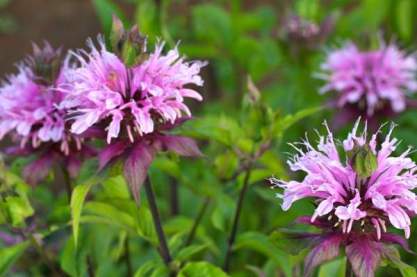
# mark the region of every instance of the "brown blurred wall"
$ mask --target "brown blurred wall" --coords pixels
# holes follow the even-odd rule
[[[31,51],[31,42],[42,43],[43,40],[48,40],[55,47],[62,46],[66,49],[83,47],[87,37],[94,36],[100,32],[100,26],[90,0],[11,0],[9,4],[5,8],[1,10],[1,14],[4,14],[13,18],[16,23],[16,29],[12,32],[8,34],[0,34],[0,77],[6,73],[15,71],[14,64]]]

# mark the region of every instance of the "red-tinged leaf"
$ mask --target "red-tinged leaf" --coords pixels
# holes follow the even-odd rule
[[[360,277],[373,277],[376,269],[379,264],[381,259],[381,255],[384,249],[384,244],[377,242],[365,237],[356,239],[353,243],[346,246],[346,254],[349,261],[355,274]]]
[[[101,151],[98,157],[99,163],[99,169],[100,171],[105,167],[113,160],[117,157],[123,154],[129,145],[129,144],[124,141],[119,141],[109,145]]]
[[[49,153],[47,153],[43,155],[38,159],[32,162],[24,168],[23,175],[26,182],[31,185],[35,185],[39,183],[41,181],[46,178],[52,166],[53,162],[53,155]]]
[[[12,147],[8,147],[3,151],[8,155],[14,155],[19,156],[28,155],[32,152],[27,148],[23,148],[19,146],[10,146]]]
[[[75,178],[78,176],[81,166],[81,161],[76,157],[72,155],[73,156],[68,157],[66,164],[69,175],[71,178]]]
[[[124,164],[124,175],[127,182],[137,203],[141,202],[140,201],[140,190],[145,180],[147,175],[148,169],[154,157],[155,152],[153,148],[144,143],[137,143],[133,148],[129,154]]]
[[[200,150],[196,142],[192,139],[187,137],[165,135],[167,136],[161,136],[160,139],[164,148],[167,150],[175,153],[182,156],[193,157],[200,157],[203,155]]]
[[[295,222],[299,224],[303,224],[310,225],[315,227],[324,229],[327,228],[331,227],[331,225],[329,223],[329,221],[325,221],[323,220],[317,219],[312,222],[311,219],[313,217],[307,216],[301,216],[296,219]]]
[[[407,240],[402,236],[394,234],[388,233],[383,233],[381,236],[381,241],[394,244],[398,244],[400,246],[405,250],[410,253],[414,253],[410,248]]]
[[[306,258],[304,272],[305,270],[305,276],[309,276],[312,274],[315,267],[323,263],[331,260],[335,258],[339,255],[339,249],[341,244],[343,240],[343,234],[329,234],[324,236],[323,236],[318,245],[313,248]]]

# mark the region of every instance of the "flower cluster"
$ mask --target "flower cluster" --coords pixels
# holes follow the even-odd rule
[[[112,161],[123,156],[127,159],[125,175],[131,185],[138,187],[146,176],[146,170],[139,171],[137,167],[147,168],[152,160],[154,152],[160,150],[170,150],[182,155],[191,156],[201,154],[195,142],[188,138],[166,135],[164,131],[176,126],[192,115],[184,101],[185,97],[202,100],[202,96],[192,87],[203,86],[203,81],[199,74],[205,63],[200,61],[186,62],[176,48],[163,54],[164,43],[158,43],[152,53],[146,53],[146,39],[141,37],[136,27],[127,32],[120,21],[115,18],[113,23],[115,42],[112,50],[105,45],[103,37],[99,36],[97,48],[92,40],[88,40],[89,51],[82,50],[72,51],[61,60],[61,50],[54,50],[47,42],[43,48],[34,45],[34,53],[18,66],[19,72],[15,75],[10,75],[0,89],[0,140],[8,133],[21,144],[19,148],[14,147],[12,151],[22,153],[39,153],[38,159],[25,170],[31,182],[35,183],[46,176],[55,159],[64,157],[67,169],[73,176],[77,176],[80,160],[76,156],[95,153],[85,142],[85,138],[100,137],[105,133],[109,146],[100,152],[99,160],[101,169]],[[143,158],[145,152],[149,154],[149,159]]]
[[[47,42],[42,50],[38,46],[34,45],[34,55],[27,58],[26,61],[18,65],[19,72],[14,75],[10,75],[0,89],[0,139],[13,130],[19,137],[22,148],[28,142],[32,144],[33,148],[38,148],[42,142],[61,142],[61,148],[64,153],[69,154],[69,148],[68,144],[70,139],[65,132],[65,111],[61,110],[58,106],[64,98],[64,94],[57,89],[65,82],[64,73],[69,68],[68,59],[59,65],[61,50],[54,50]],[[52,70],[59,70],[56,78],[49,81]],[[48,72],[37,72],[40,67],[49,68]],[[52,69],[52,67],[59,67],[56,69]],[[77,139],[77,144],[81,143]]]
[[[406,239],[410,237],[410,216],[417,214],[417,195],[411,191],[417,187],[417,166],[408,156],[410,149],[398,156],[392,155],[399,143],[397,139],[392,137],[393,126],[382,141],[379,130],[368,139],[366,128],[362,133],[358,132],[359,119],[339,150],[329,129],[327,136],[320,136],[318,147],[313,147],[307,140],[300,144],[305,147],[294,146],[298,153],[289,163],[291,171],[303,171],[306,175],[302,181],[285,181],[272,178],[271,182],[276,186],[284,189],[284,194],[277,194],[283,201],[282,208],[287,211],[295,201],[305,198],[313,198],[316,205],[315,213],[307,220],[302,222],[312,224],[325,230],[327,236],[331,235],[339,245],[343,242],[348,246],[353,243],[364,242],[400,242],[401,240],[386,232],[389,223],[396,228],[404,230]],[[329,243],[328,237],[322,241]]]
[[[67,82],[66,74],[71,68],[68,58],[61,58],[61,49],[54,50],[49,43],[45,43],[44,47],[33,46],[33,55],[28,57],[18,65],[18,74],[10,75],[0,88],[0,140],[9,133],[13,139],[20,146],[8,148],[8,153],[24,155],[36,153],[38,157],[25,168],[24,175],[29,184],[35,184],[42,180],[48,173],[53,164],[53,161],[58,159],[64,163],[70,175],[75,177],[78,173],[82,157],[91,155],[95,152],[90,148],[83,145],[83,138],[70,132],[66,127],[66,121],[67,111],[60,106],[66,95],[61,88],[66,86]]]
[[[121,59],[107,49],[102,39],[99,39],[99,46],[98,50],[90,39],[89,44],[91,49],[90,53],[83,52],[75,55],[82,66],[69,72],[73,85],[62,105],[72,110],[73,116],[72,133],[80,134],[95,124],[100,123],[106,124],[107,136],[107,142],[124,135],[133,143],[137,138],[155,131],[157,125],[168,123],[173,124],[184,115],[191,116],[191,112],[184,103],[184,98],[188,97],[202,100],[201,95],[185,85],[193,85],[200,86],[204,83],[199,75],[200,70],[204,63],[198,61],[187,64],[180,56],[177,49],[170,50],[167,54],[162,54],[163,44],[157,45],[155,51],[144,61],[131,67],[127,66]]]
[[[329,91],[334,91],[338,94],[336,104],[339,107],[344,107],[348,105],[354,105],[368,116],[374,115],[375,113],[384,109],[388,109],[396,113],[403,111],[406,107],[406,94],[417,91],[417,83],[415,79],[415,75],[417,71],[417,63],[414,55],[408,55],[402,51],[394,44],[386,45],[377,50],[365,52],[360,51],[353,43],[347,43],[343,48],[335,50],[329,54],[326,61],[322,64],[321,68],[323,73],[318,75],[328,82],[321,90],[322,94]]]

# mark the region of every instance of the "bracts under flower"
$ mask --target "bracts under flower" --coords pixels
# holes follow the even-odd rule
[[[315,213],[310,217],[303,217],[299,222],[313,225],[321,229],[322,233],[310,236],[314,239],[314,246],[306,261],[305,270],[309,274],[316,265],[338,256],[340,247],[345,247],[347,257],[355,273],[359,276],[372,276],[382,258],[390,259],[393,250],[385,245],[390,244],[398,244],[408,250],[407,241],[400,236],[389,232],[389,225],[404,231],[406,239],[410,237],[411,218],[417,214],[417,196],[412,190],[417,187],[416,165],[408,156],[411,150],[407,150],[398,156],[393,154],[399,143],[397,139],[392,137],[393,125],[383,140],[380,129],[369,138],[365,127],[363,132],[358,131],[360,122],[358,119],[354,127],[339,149],[328,126],[326,136],[319,136],[319,143],[315,148],[307,140],[293,146],[298,153],[293,159],[288,162],[292,171],[301,171],[306,174],[303,181],[285,181],[271,178],[271,183],[285,191],[277,196],[283,199],[282,209],[288,210],[295,201],[304,198],[313,198],[316,205]]]

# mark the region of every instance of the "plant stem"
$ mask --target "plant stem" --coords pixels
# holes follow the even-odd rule
[[[208,197],[207,197],[204,202],[199,211],[193,225],[188,237],[185,243],[185,246],[187,246],[191,244],[194,239],[196,233],[199,225],[201,222],[206,211],[208,207],[210,202],[210,198]]]
[[[172,178],[170,184],[170,197],[171,215],[174,216],[178,215],[179,211],[179,197],[178,184],[176,180]]]
[[[127,276],[129,277],[133,276],[133,269],[131,261],[130,251],[129,242],[129,237],[127,236],[125,240],[125,258],[127,270]]]
[[[145,182],[144,186],[148,201],[150,210],[152,215],[155,228],[157,234],[159,239],[159,252],[165,264],[168,266],[172,260],[166,240],[164,232],[162,228],[159,212],[157,207],[155,195],[150,181],[149,176],[148,176],[145,181]]]
[[[345,277],[354,277],[354,272],[353,272],[351,264],[347,258],[346,262]]]
[[[248,188],[249,180],[252,168],[252,167],[253,166],[249,165],[246,172],[243,183],[243,186],[240,192],[236,209],[233,223],[231,232],[229,238],[227,248],[224,265],[223,269],[227,272],[228,272],[229,268],[233,245],[235,241],[240,218],[240,216],[243,205],[244,198],[246,194]]]

